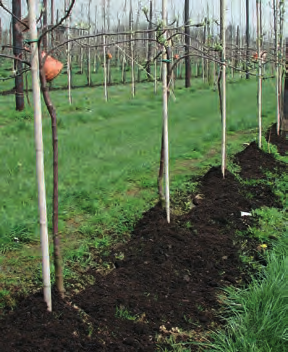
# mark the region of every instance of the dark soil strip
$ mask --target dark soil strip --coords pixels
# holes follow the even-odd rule
[[[220,167],[212,167],[203,178],[199,190],[201,198],[190,212],[179,217],[173,217],[170,226],[166,222],[164,213],[158,205],[146,212],[136,226],[129,244],[118,247],[106,260],[116,267],[108,275],[104,276],[90,269],[90,273],[96,277],[96,283],[72,298],[73,302],[90,316],[90,328],[81,321],[79,312],[57,297],[53,297],[55,313],[50,314],[46,312],[39,294],[22,301],[14,312],[6,315],[0,323],[0,350],[12,352],[17,351],[136,351],[154,352],[157,345],[156,336],[161,333],[161,326],[165,325],[165,329],[177,328],[193,332],[195,341],[198,333],[223,322],[217,315],[221,306],[217,298],[219,288],[229,285],[246,285],[248,276],[239,258],[240,245],[235,234],[236,230],[244,231],[254,220],[250,217],[246,220],[241,216],[240,211],[250,211],[261,206],[280,206],[269,188],[258,185],[251,187],[244,187],[229,171],[223,181]],[[263,170],[282,170],[283,165],[275,161],[271,155],[264,153],[253,143],[235,157],[242,169],[241,173],[244,178],[264,178]],[[251,241],[251,247],[256,248],[256,244]],[[120,318],[119,311],[126,313]],[[245,197],[248,191],[251,197]]]
[[[244,179],[261,179],[265,178],[265,171],[269,170],[275,172],[279,172],[287,170],[287,165],[280,163],[274,158],[272,154],[263,153],[258,147],[256,143],[252,142],[245,150],[235,155],[235,161],[240,164],[241,168],[240,176]],[[279,142],[282,148],[283,143]],[[288,144],[288,140],[286,143]]]
[[[277,132],[277,127],[276,123],[274,124],[273,124],[267,132],[266,135],[266,140],[272,144],[276,145],[278,149],[279,154],[284,156],[286,152],[287,154],[288,152],[288,140],[287,138],[288,132],[286,133],[282,132],[278,137]]]

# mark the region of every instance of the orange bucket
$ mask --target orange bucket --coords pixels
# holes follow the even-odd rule
[[[47,82],[49,82],[56,78],[60,73],[63,67],[63,64],[59,61],[48,55],[46,58],[43,68]],[[46,55],[45,51],[44,53],[43,51],[41,55],[42,59],[46,56]]]

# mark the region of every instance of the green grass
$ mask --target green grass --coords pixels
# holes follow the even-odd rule
[[[240,351],[255,352],[279,352],[288,350],[288,289],[287,285],[288,275],[288,231],[286,230],[282,235],[281,239],[273,251],[267,255],[267,267],[262,275],[253,279],[247,290],[239,290],[232,288],[225,290],[228,296],[227,303],[229,305],[230,317],[227,322],[226,330],[215,333],[212,337],[214,341],[210,350],[215,351],[236,352]],[[282,212],[282,221],[286,222],[287,229],[287,218]]]
[[[125,213],[137,213],[137,204],[141,203],[140,212],[146,200],[128,196],[127,191],[133,188],[141,188],[146,193],[154,189],[154,199],[156,195],[156,174],[159,155],[161,128],[161,95],[154,96],[146,84],[139,91],[139,95],[133,101],[129,96],[129,89],[123,87],[111,88],[111,99],[108,104],[103,103],[101,89],[89,89],[73,92],[74,104],[70,107],[67,103],[67,91],[52,93],[52,98],[56,105],[59,122],[59,181],[60,225],[62,231],[66,230],[65,221],[75,217],[75,212],[87,217],[98,225],[104,222],[109,223],[114,229],[120,226],[121,217],[127,219]],[[38,237],[37,216],[37,198],[33,125],[32,121],[18,121],[18,113],[13,112],[13,96],[0,98],[10,120],[0,131],[1,137],[1,214],[0,241],[11,236],[27,241],[27,232],[32,239]],[[191,93],[179,89],[176,102],[171,102],[169,107],[170,123],[170,147],[171,167],[175,166],[176,160],[183,159],[201,158],[220,139],[221,133],[217,94],[208,90]],[[256,128],[255,100],[251,98],[255,83],[232,85],[228,95],[228,130]],[[51,215],[52,175],[52,160],[50,120],[45,118],[43,122],[45,150],[45,162],[48,210]],[[273,105],[272,98],[264,108],[270,111]],[[242,96],[247,104],[238,104],[238,96]],[[48,117],[46,110],[43,117]],[[118,224],[114,222],[117,215]],[[208,99],[210,104],[204,104]]]
[[[68,276],[72,273],[69,269],[73,263],[86,265],[95,265],[87,253],[91,247],[105,252],[113,242],[125,240],[130,233],[136,220],[157,201],[157,175],[161,137],[162,112],[161,90],[154,96],[152,83],[139,85],[135,99],[131,98],[130,88],[126,86],[109,87],[109,103],[104,103],[103,88],[79,89],[72,91],[73,105],[69,107],[67,91],[52,92],[52,98],[57,110],[59,129],[59,229],[62,236],[65,264],[69,267],[65,272]],[[0,251],[5,254],[5,266],[13,261],[15,276],[21,276],[23,280],[33,272],[33,267],[40,259],[37,192],[35,166],[33,111],[29,106],[21,113],[14,112],[14,96],[0,96],[1,109],[0,124],[0,153],[1,163],[0,186]],[[171,100],[169,106],[169,129],[171,168],[171,186],[172,196],[181,188],[186,176],[191,174],[191,167],[204,169],[220,161],[221,126],[217,93],[204,87],[202,81],[194,80],[192,89],[185,90],[179,85],[175,92],[176,101]],[[228,86],[228,153],[233,153],[244,143],[257,136],[256,81],[244,81]],[[52,201],[52,149],[50,119],[43,107],[43,130],[49,231],[51,235]],[[263,83],[263,122],[265,127],[274,120],[274,87],[268,80]],[[19,251],[13,256],[13,249]],[[7,278],[2,272],[2,278]]]
[[[288,238],[287,194],[288,188],[288,180],[287,175],[276,176],[270,173],[268,173],[268,180],[281,200],[284,208],[281,210],[274,208],[261,208],[254,212],[254,215],[258,216],[259,222],[257,227],[250,229],[249,235],[267,244],[269,249],[263,253],[267,262],[267,266],[263,267],[261,271],[258,275],[253,277],[247,289],[239,289],[231,287],[225,289],[227,300],[228,309],[227,313],[229,317],[225,329],[214,333],[211,337],[213,342],[206,351],[219,351],[236,352],[240,351],[255,352],[280,352],[288,349]]]
[[[5,80],[13,74],[12,67],[12,60],[0,58],[0,91],[9,90],[14,87],[14,79]],[[88,75],[87,60],[84,56],[83,65],[83,73],[79,75],[80,69],[80,64],[73,59],[72,66],[72,78],[71,83],[73,87],[82,87],[88,84]],[[102,56],[98,58],[96,66],[95,67],[94,57],[92,54],[91,71],[91,85],[102,85],[104,80],[104,71],[102,61]],[[66,61],[67,59],[63,54],[59,59],[64,65],[63,70],[56,80],[52,82],[51,87],[56,88],[67,88],[68,84]],[[111,83],[116,84],[123,83],[122,76],[122,63],[117,62],[114,58],[111,62],[110,72],[111,70]],[[140,81],[144,81],[148,78],[141,66],[145,65],[145,62],[139,61],[137,57],[134,71],[134,75],[136,82]],[[183,79],[185,74],[184,65],[181,63],[175,71],[175,73],[179,79]],[[125,71],[125,83],[131,83],[131,68],[127,63]],[[196,63],[192,64],[192,76],[199,77],[202,77],[202,66],[200,61],[200,70],[196,73]],[[240,76],[236,72],[233,77],[228,66],[227,71],[227,81],[234,81]],[[30,73],[25,73],[24,80],[24,86],[26,90],[26,77],[27,75],[28,89],[31,89],[32,86]],[[161,69],[160,62],[157,65],[157,78],[160,79]],[[271,76],[271,68],[268,64],[265,73],[267,76]],[[154,66],[152,63],[151,68],[152,80],[154,73]],[[176,80],[176,86],[182,85],[183,82]],[[251,72],[256,75],[255,68]],[[210,79],[210,84],[213,84],[213,80]]]
[[[265,276],[260,285],[258,280],[254,279],[250,286],[248,291],[235,292],[229,292],[229,301],[233,318],[228,320],[228,325],[227,332],[218,333],[215,337],[212,350],[217,351],[234,352],[238,351],[257,352],[267,351],[275,352],[286,351],[288,347],[288,337],[287,326],[288,322],[287,285],[288,273],[287,268],[288,264],[287,251],[284,257],[279,257],[271,254],[268,263],[268,268],[265,273]]]
[[[12,75],[12,60],[0,60],[0,79],[1,85],[0,92],[6,90],[12,89],[14,86],[14,79],[6,80],[1,82],[1,79],[6,79]],[[72,87],[81,87],[88,85],[87,62],[84,60],[83,69],[83,74],[79,74],[80,70],[80,66],[74,62],[72,64],[72,79],[71,81]],[[59,60],[64,64],[63,70],[56,80],[48,84],[54,88],[66,88],[68,85],[67,70],[65,62],[67,58],[63,57]],[[96,72],[94,64],[91,64],[91,85],[102,85],[104,81],[104,70],[101,64],[98,61]],[[111,84],[118,84],[123,82],[122,77],[122,65],[115,67],[115,62],[113,62],[110,69],[111,71]],[[139,78],[141,82],[147,79],[145,72],[139,67],[140,72],[138,76],[138,67],[137,64],[134,72],[136,83]],[[24,74],[24,87],[26,90],[26,76],[27,74],[28,89],[32,89],[32,81],[30,73]],[[125,82],[127,83],[131,82],[131,71],[129,66],[127,64],[126,69]],[[160,74],[160,66],[158,63],[157,77],[159,80]],[[154,75],[154,69],[151,65],[151,70]]]
[[[137,316],[132,315],[129,311],[129,310],[122,306],[118,307],[116,307],[116,311],[115,316],[117,318],[123,319],[130,320],[134,321],[137,320]]]

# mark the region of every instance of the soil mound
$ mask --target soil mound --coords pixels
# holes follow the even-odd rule
[[[117,248],[106,259],[115,269],[105,276],[97,272],[90,271],[95,277],[96,283],[73,297],[73,302],[89,316],[87,321],[79,310],[73,308],[54,294],[53,301],[54,313],[46,313],[41,294],[34,295],[20,302],[15,311],[8,314],[0,321],[1,336],[0,343],[1,351],[110,351],[156,351],[158,335],[169,336],[167,330],[179,328],[183,331],[190,332],[190,336],[173,332],[175,337],[179,336],[183,340],[190,338],[197,340],[200,332],[221,323],[218,314],[220,306],[218,295],[220,287],[231,285],[241,285],[246,283],[247,275],[239,258],[240,245],[235,234],[237,230],[244,231],[254,220],[250,217],[241,217],[241,211],[248,212],[263,205],[279,207],[278,202],[269,187],[261,185],[245,186],[232,174],[228,172],[223,180],[220,167],[213,167],[204,176],[200,185],[198,195],[191,195],[191,200],[197,198],[196,206],[187,213],[178,217],[172,216],[171,223],[167,224],[164,211],[158,205],[146,212],[136,226],[129,243]],[[260,151],[254,142],[234,157],[241,167],[241,176],[247,179],[265,178],[263,170],[274,170],[283,167],[270,155]]]

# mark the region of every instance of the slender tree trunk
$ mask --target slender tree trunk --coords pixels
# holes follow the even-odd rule
[[[191,63],[189,53],[190,55],[190,47],[189,49],[190,44],[190,40],[189,13],[189,0],[185,0],[185,7],[184,11],[185,15],[185,54],[186,55],[185,60],[185,87],[187,88],[191,87]]]
[[[72,104],[71,85],[71,43],[72,42],[68,41],[67,46],[67,67],[68,85],[68,96],[70,106]],[[67,34],[67,38],[69,41],[70,37],[70,20],[69,16],[67,20],[67,27],[68,25]],[[69,6],[69,1],[67,0],[65,0],[65,8],[66,10]]]
[[[107,68],[106,61],[107,63],[106,54],[106,37],[104,33],[103,38],[103,55],[104,73],[104,96],[106,103],[108,100],[107,83]]]
[[[285,55],[286,63],[285,77],[284,86],[284,98],[283,115],[281,127],[281,130],[283,134],[287,139],[288,137],[288,59],[287,61],[288,55],[288,38],[286,38],[285,47],[286,57]]]
[[[154,60],[154,94],[158,93],[157,92],[157,60]],[[154,38],[156,42],[157,35],[156,31],[154,34]],[[156,58],[157,51],[156,47],[155,49],[155,53],[154,54]]]
[[[225,177],[226,165],[226,61],[226,34],[225,36],[226,22],[225,10],[226,6],[226,0],[220,0],[220,24],[221,32],[222,54],[222,59],[221,57],[222,65],[222,76],[223,74],[222,81],[222,172],[223,178]]]
[[[258,123],[259,127],[258,144],[259,148],[263,147],[262,146],[262,67],[261,48],[261,38],[262,32],[261,34],[260,16],[261,18],[260,13],[261,10],[260,5],[260,1],[262,0],[256,0],[256,6],[257,26],[257,42],[258,62]]]
[[[44,301],[46,302],[48,311],[52,311],[51,289],[50,274],[49,244],[48,235],[46,200],[44,165],[43,140],[42,137],[42,123],[41,100],[39,81],[39,62],[37,38],[36,13],[36,0],[28,0],[29,14],[29,22],[31,45],[31,68],[34,106],[35,145],[36,153],[36,165],[38,189],[38,197],[40,221],[40,234],[41,238],[42,260],[43,285]]]
[[[54,25],[54,0],[51,0],[51,25]]]
[[[107,61],[107,79],[108,85],[111,85],[111,61],[109,58]]]
[[[166,74],[167,78],[167,96],[169,99],[170,94],[170,90],[172,85],[172,81],[173,73],[171,70],[172,56],[172,51],[170,46],[168,46],[167,48],[166,46],[166,50],[167,66],[166,64],[167,72]]]
[[[122,58],[122,83],[125,84],[126,82],[126,62],[125,55],[123,55]]]
[[[97,71],[97,48],[95,48],[94,51],[94,55],[93,72],[96,73]],[[95,26],[94,29],[94,35],[96,36],[97,32],[97,6],[95,6],[95,10],[94,25]],[[94,41],[94,45],[97,46],[97,42],[98,38],[96,37],[95,37]]]
[[[16,98],[16,110],[21,112],[24,108],[24,94],[23,79],[23,75],[21,74],[22,70],[22,64],[20,60],[14,60],[14,70],[17,74],[15,78]],[[15,57],[22,59],[22,34],[17,28],[17,22],[16,18],[12,17],[13,33],[13,53]],[[17,18],[21,19],[21,0],[12,0],[12,12]]]
[[[164,166],[164,129],[162,125],[161,147],[160,152],[160,159],[158,177],[157,183],[158,185],[158,193],[160,204],[161,204],[163,208],[165,203],[165,198],[163,188],[163,184]]]
[[[84,57],[83,52],[83,48],[84,47],[80,46],[80,73],[83,74],[84,70],[83,65],[83,61]],[[83,8],[83,3],[81,3],[81,17],[82,19],[84,15]],[[83,31],[84,30],[80,31],[83,36]]]
[[[115,52],[115,56],[116,64],[117,69],[121,67],[120,62],[120,53],[119,46],[116,46]],[[116,41],[119,42],[120,40],[120,36],[118,34],[120,30],[120,20],[118,16],[120,15],[117,12],[117,24],[118,22],[117,29],[117,37]]]
[[[221,83],[223,75],[223,35],[224,29],[223,24],[224,26],[223,17],[221,16],[222,12],[222,0],[220,0],[220,38],[222,46],[222,50],[219,53],[219,57],[220,61],[218,79],[217,83],[219,99],[219,103],[221,116],[221,121],[223,124],[223,101]]]
[[[148,28],[150,32],[149,31],[148,38],[148,55],[147,59],[148,63],[147,68],[147,79],[150,80],[151,78],[150,73],[151,75],[151,69],[152,53],[153,41],[152,43],[153,37],[152,27],[153,13],[153,5],[152,0],[150,0],[150,4],[149,19],[149,24]]]
[[[235,67],[238,68],[240,60],[239,53],[241,49],[240,48],[240,28],[238,24],[237,28],[236,41],[236,47],[237,49],[235,63]]]
[[[208,3],[207,5],[207,16],[208,20],[207,25],[207,38],[208,52],[208,56],[210,56],[210,52],[209,47],[210,47],[212,43],[210,42],[212,41],[211,36],[210,18],[210,13]],[[209,86],[213,85],[214,81],[214,77],[212,73],[211,63],[209,59],[207,61],[207,74],[208,82]]]
[[[58,230],[58,147],[57,124],[56,111],[53,105],[49,94],[45,76],[45,73],[41,69],[40,74],[41,85],[44,101],[45,103],[51,118],[52,132],[53,156],[53,234],[54,256],[55,277],[57,290],[58,290],[62,298],[64,298],[65,291],[64,287],[63,270],[61,254],[60,245],[60,238]]]
[[[161,167],[165,169],[165,198],[166,210],[167,222],[170,223],[170,198],[169,175],[169,151],[168,128],[168,100],[167,77],[167,54],[166,49],[167,48],[163,47],[162,61],[162,78],[163,100],[163,117],[162,138],[160,158],[160,164],[158,180],[158,188],[159,186],[159,180],[160,176],[162,181],[162,176],[160,173]],[[163,39],[166,40],[167,36],[165,29],[167,24],[167,0],[162,0],[162,19],[164,32]],[[162,202],[162,197],[159,191],[159,196]],[[163,158],[164,160],[164,168],[163,165]]]
[[[88,43],[88,56],[87,60],[88,76],[88,86],[91,86],[91,53],[90,42],[90,38],[87,39]],[[91,9],[91,0],[89,0],[88,7],[88,16],[89,22],[88,20],[89,26],[88,34],[90,35],[91,31],[90,27],[91,25],[91,17],[90,13]]]
[[[246,79],[249,79],[250,75],[249,74],[249,67],[248,67],[250,60],[249,54],[250,40],[250,13],[249,4],[249,0],[246,0]]]
[[[164,128],[165,120],[163,121],[162,132],[161,142],[160,159],[158,177],[158,188],[159,200],[163,207],[164,201],[165,203],[165,198],[163,190],[163,180],[165,161],[165,130]],[[171,57],[171,50],[167,46],[166,50],[167,70],[167,75],[166,73],[167,78],[166,82],[167,100],[168,102],[169,96],[169,90],[170,92],[172,74],[170,61]],[[163,105],[163,114],[164,112],[165,100],[166,98],[164,96]],[[163,66],[162,69],[163,71]]]
[[[84,71],[83,62],[84,55],[83,54],[83,48],[84,47],[80,46],[80,63],[79,61],[80,69],[80,74],[82,75]],[[83,35],[83,31],[81,30],[79,30],[79,36],[82,35]]]
[[[12,35],[13,29],[13,18],[11,22],[10,21],[9,32],[9,45],[12,46],[12,39],[13,33]]]
[[[54,25],[54,0],[51,0],[51,8],[50,6],[51,15],[50,13],[51,19],[51,23],[49,24]],[[50,39],[51,37],[50,42],[52,48],[53,46],[53,33],[50,33]]]
[[[137,44],[140,43],[138,44],[142,43],[139,41],[138,43],[138,35],[136,32],[133,36],[133,37],[135,41],[133,42],[132,42],[134,57],[135,62],[134,63],[134,71],[137,70],[137,79],[135,79],[134,77],[135,83],[137,81],[139,83],[141,79],[141,73],[140,68],[137,64],[137,62],[140,62],[141,53],[141,49],[139,48]],[[138,9],[137,13],[135,26],[134,27],[135,31],[137,31],[139,26],[139,11]],[[136,93],[136,86],[134,89],[134,96]],[[145,41],[143,44],[144,48],[145,46]],[[139,6],[139,0],[138,2],[138,8]],[[134,75],[135,78],[136,71]]]
[[[280,0],[279,6],[280,26],[279,30],[280,32],[279,54],[280,58],[280,70],[278,80],[279,78],[279,84],[278,82],[279,88],[278,87],[279,95],[279,114],[280,116],[279,131],[277,131],[278,135],[280,132],[281,126],[283,118],[283,102],[282,98],[283,90],[283,84],[282,86],[283,80],[283,76],[285,64],[284,55],[284,17],[285,7],[284,0]]]
[[[60,42],[60,33],[58,32],[56,32],[55,36],[57,44],[58,43]],[[59,21],[59,11],[57,8],[56,15],[56,23],[60,22]]]
[[[131,90],[132,96],[134,99],[135,93],[135,85],[134,66],[134,54],[133,35],[132,33],[133,29],[133,21],[132,4],[132,0],[130,0],[130,10],[129,19],[130,33],[131,31],[130,40],[130,54],[131,61],[130,59],[131,65]]]
[[[230,72],[230,76],[233,80],[234,76],[234,68],[235,64],[234,57],[234,30],[233,13],[233,7],[231,2],[231,26],[230,41],[230,51],[227,56],[230,54],[231,58],[230,60],[231,66],[229,70]]]
[[[44,31],[47,30],[47,0],[43,0],[44,11],[43,16],[43,29]],[[43,49],[46,53],[47,51],[47,35],[46,35],[44,36],[43,37],[43,42],[42,40],[43,45]]]
[[[202,77],[204,83],[207,75],[206,74],[206,59],[202,58]],[[207,27],[205,23],[205,25],[203,29],[203,51],[205,50],[206,38],[206,33]],[[205,22],[206,22],[206,18],[205,17]]]
[[[279,134],[280,128],[280,115],[279,96],[279,65],[278,46],[278,42],[279,38],[278,33],[278,22],[279,0],[273,0],[273,7],[274,25],[275,45],[275,55],[276,75],[276,89],[277,109],[276,115],[277,127],[277,134]]]
[[[264,0],[260,0],[259,3],[259,17],[260,25],[259,23],[260,29],[260,34],[261,32],[260,39],[260,47],[263,48],[263,38],[262,36],[263,32],[263,28],[262,13],[262,1]]]

